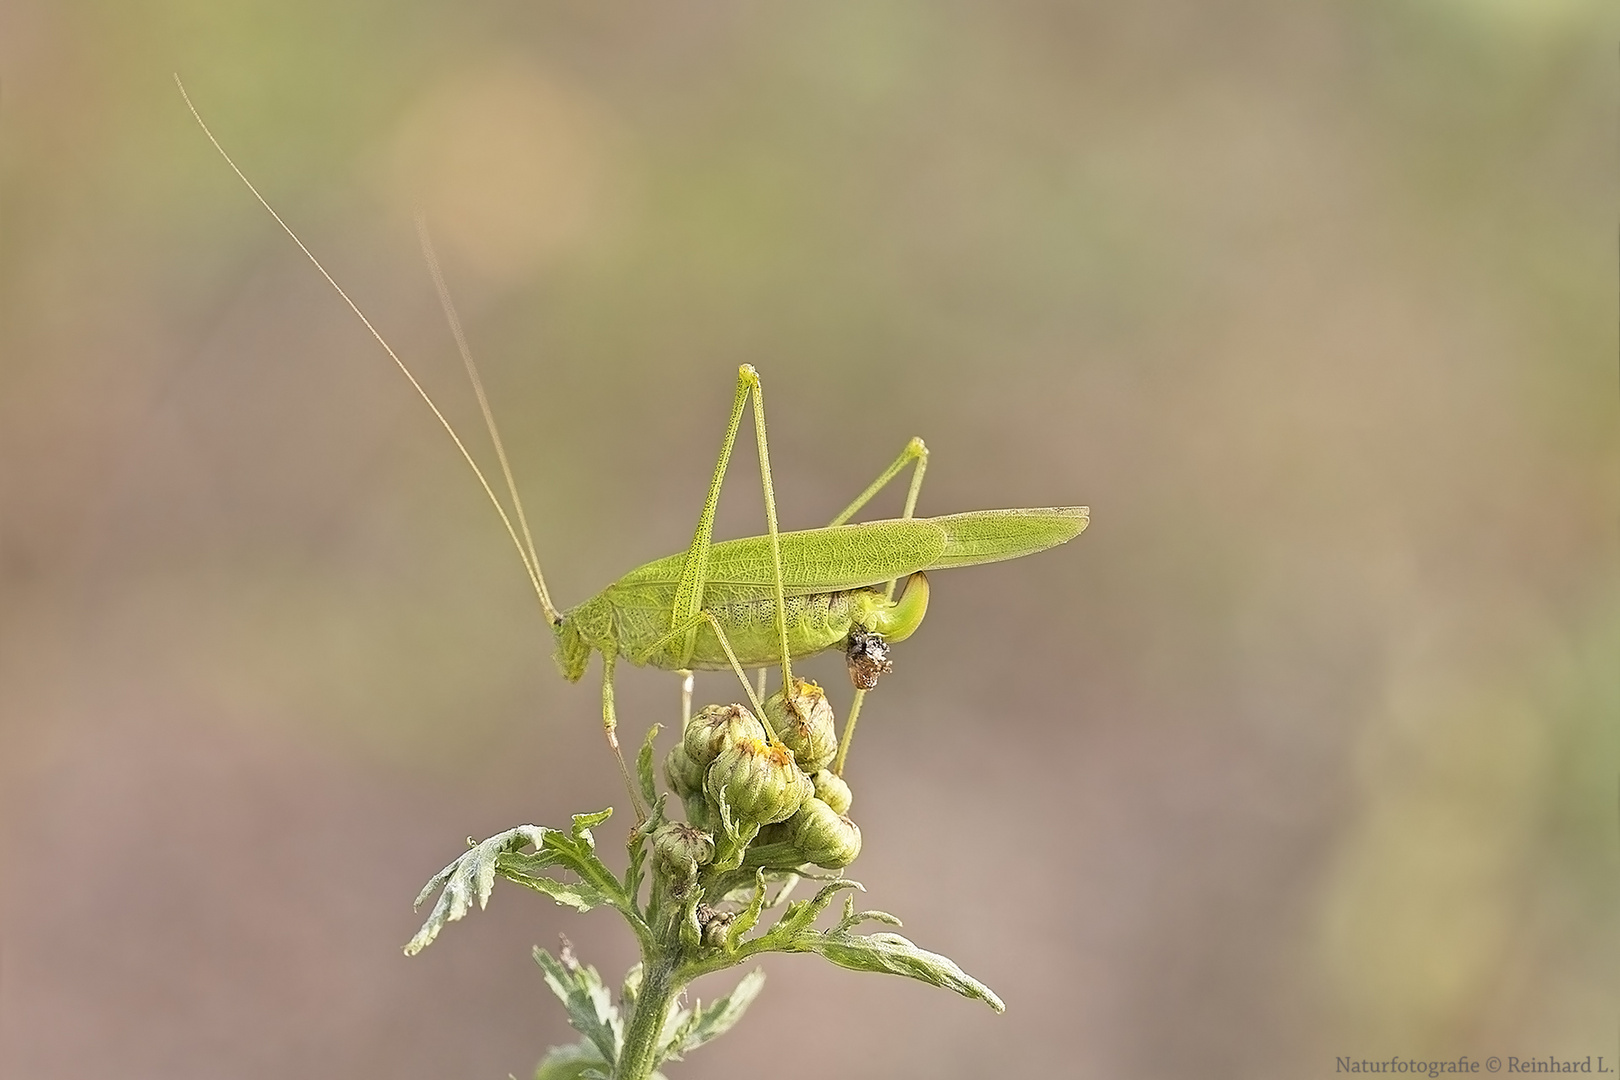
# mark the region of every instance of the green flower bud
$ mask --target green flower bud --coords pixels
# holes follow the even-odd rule
[[[739,705],[709,705],[687,723],[683,736],[685,752],[693,767],[706,771],[725,747],[741,739],[759,739],[765,733],[757,719],[746,709]]]
[[[767,824],[785,820],[793,815],[813,792],[811,781],[796,766],[791,752],[782,746],[771,746],[759,737],[746,737],[733,743],[722,750],[707,772],[704,787],[711,801],[718,804],[722,794],[737,824]]]
[[[697,918],[701,931],[702,942],[711,947],[722,947],[725,939],[736,916],[735,912],[714,909],[705,904],[699,904],[697,911]]]
[[[715,851],[713,839],[708,833],[686,823],[670,822],[661,826],[653,833],[652,840],[655,869],[662,875],[677,881],[690,881],[696,878],[699,868],[712,861]]]
[[[847,817],[839,814],[820,798],[810,797],[789,823],[793,845],[804,860],[827,869],[838,869],[849,865],[859,854],[862,842],[859,828]]]
[[[811,777],[816,797],[826,803],[836,814],[847,814],[852,802],[852,794],[848,784],[841,777],[823,768]]]
[[[666,757],[664,764],[665,777],[672,792],[685,801],[694,795],[701,796],[703,780],[706,767],[693,762],[683,741],[676,744]]]
[[[816,683],[794,678],[791,693],[786,699],[780,690],[764,703],[765,716],[783,743],[793,750],[798,767],[807,774],[812,774],[829,764],[837,752],[837,739],[833,709],[821,688]]]

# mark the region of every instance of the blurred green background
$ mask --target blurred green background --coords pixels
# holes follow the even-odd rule
[[[1615,1055],[1620,884],[1617,803],[1616,11],[1593,0],[1055,3],[147,2],[0,1],[0,630],[0,1075],[22,1077],[522,1077],[567,1028],[526,953],[563,935],[615,980],[632,956],[612,917],[572,915],[515,888],[408,962],[414,890],[472,836],[624,801],[600,734],[595,683],[563,684],[517,561],[464,465],[383,354],[205,142],[170,80],[177,70],[218,136],[472,436],[478,420],[412,233],[412,207],[425,211],[505,430],[555,597],[567,606],[690,537],[741,361],[761,369],[785,527],[825,523],[916,433],[934,450],[920,512],[1087,502],[1094,524],[1074,545],[1028,560],[936,577],[933,613],[871,703],[850,765],[868,898],[1005,996],[1005,1017],[928,988],[779,957],[749,1021],[671,1076],[1326,1077],[1338,1056]],[[635,670],[620,677],[626,728],[675,718],[675,679]],[[762,528],[752,451],[740,449],[722,504],[721,536]],[[811,671],[848,700],[838,659]]]

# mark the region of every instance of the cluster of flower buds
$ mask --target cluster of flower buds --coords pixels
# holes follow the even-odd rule
[[[723,803],[735,829],[752,837],[747,864],[788,870],[809,863],[833,870],[849,865],[861,851],[860,829],[846,816],[852,799],[848,784],[827,769],[837,751],[834,713],[819,685],[796,678],[788,695],[779,692],[763,703],[770,731],[742,705],[710,705],[688,722],[682,738],[665,758],[664,771],[670,788],[685,804],[688,822],[684,827],[712,837],[722,826],[720,807]],[[685,833],[678,849],[671,833],[668,872],[675,872],[675,859],[688,875],[708,860],[691,851],[692,839]]]

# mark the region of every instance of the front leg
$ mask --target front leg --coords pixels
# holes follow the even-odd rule
[[[602,653],[603,661],[603,677],[602,696],[603,724],[608,743],[617,763],[636,813],[638,823],[647,819],[647,810],[642,804],[637,787],[629,772],[616,736],[617,723],[614,696],[614,674],[617,655],[616,649],[604,649]]]

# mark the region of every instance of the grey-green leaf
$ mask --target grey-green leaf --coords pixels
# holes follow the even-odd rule
[[[756,871],[756,879],[752,895],[746,906],[737,913],[726,933],[725,947],[728,952],[735,951],[739,942],[750,932],[757,923],[764,908],[766,887],[764,870]]]
[[[748,1007],[761,991],[765,980],[763,969],[756,969],[743,977],[731,993],[694,1012],[696,1022],[689,1027],[675,1050],[682,1055],[722,1035],[738,1022]]]
[[[649,729],[637,757],[637,773],[641,794],[645,802],[650,805],[656,800],[655,767],[655,740],[662,726],[655,723]]]
[[[852,970],[896,974],[948,989],[969,998],[983,1001],[998,1013],[1005,1012],[1005,1006],[999,997],[985,985],[969,976],[949,958],[919,948],[903,936],[891,932],[860,936],[838,931],[806,936],[802,943],[808,949],[819,953],[835,964]]]
[[[503,865],[502,874],[514,882],[548,895],[559,904],[572,907],[582,913],[595,907],[613,902],[606,894],[592,886],[582,882],[563,882],[546,876],[522,874],[507,871]]]
[[[572,1024],[595,1047],[610,1066],[615,1062],[623,1040],[622,1020],[608,990],[592,966],[564,962],[537,946],[533,951],[533,958],[541,968],[548,985],[565,1006]]]
[[[575,840],[583,842],[594,850],[594,839],[591,835],[589,830],[601,824],[610,818],[613,810],[609,808],[603,811],[590,814],[578,814],[572,815],[572,835]]]
[[[864,922],[875,922],[898,927],[904,925],[898,917],[880,910],[854,911],[853,897],[849,895],[846,899],[844,916],[834,929],[834,932],[845,932],[850,930]]]
[[[543,865],[551,861],[545,853],[547,829],[524,824],[476,844],[436,874],[420,892],[414,904],[418,907],[436,890],[442,888],[439,898],[420,930],[404,948],[405,955],[415,955],[433,941],[444,926],[465,916],[475,901],[481,909],[487,904],[501,857],[532,844],[538,855],[529,857]]]
[[[807,931],[840,891],[850,889],[865,890],[861,884],[853,880],[840,878],[827,884],[811,899],[790,903],[778,923],[770,932],[770,936],[784,935],[796,937]]]

